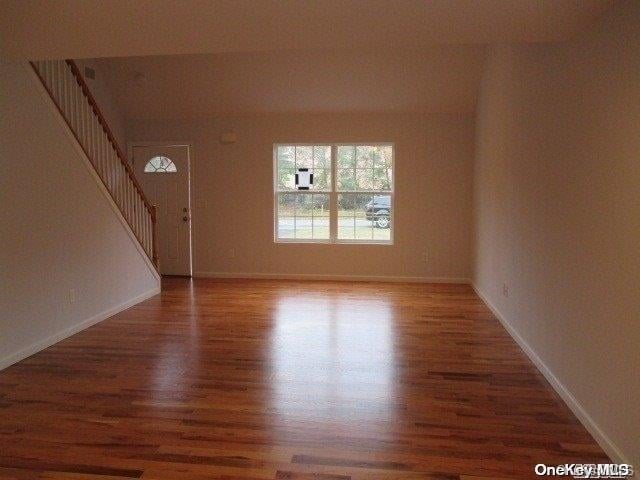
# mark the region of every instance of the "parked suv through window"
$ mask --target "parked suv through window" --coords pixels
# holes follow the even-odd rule
[[[391,197],[386,195],[382,196],[374,196],[365,206],[365,215],[367,220],[372,221],[375,227],[380,228],[389,228],[390,226]]]

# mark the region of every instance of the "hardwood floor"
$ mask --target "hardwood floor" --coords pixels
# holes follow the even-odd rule
[[[440,285],[236,280],[229,281],[165,279],[163,293],[0,372],[0,478],[93,479],[141,478],[148,479],[314,479],[318,480],[534,478],[533,465],[609,461],[468,285]]]

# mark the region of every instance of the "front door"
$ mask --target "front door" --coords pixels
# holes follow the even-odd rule
[[[132,159],[136,176],[150,202],[157,206],[157,242],[160,273],[166,275],[191,275],[191,214],[189,190],[189,147],[184,145],[148,146],[133,145],[132,150]]]

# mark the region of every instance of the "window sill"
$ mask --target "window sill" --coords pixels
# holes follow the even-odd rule
[[[302,239],[275,239],[274,244],[310,244],[333,245],[373,245],[394,246],[394,241],[374,241],[352,240],[346,239],[336,240]]]

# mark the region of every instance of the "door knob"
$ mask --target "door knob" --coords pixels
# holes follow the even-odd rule
[[[185,222],[188,222],[189,221],[189,217],[187,216],[185,216],[181,219]]]

